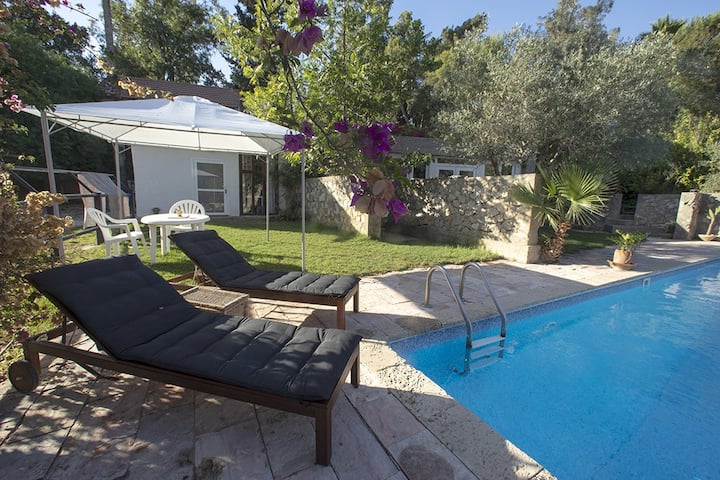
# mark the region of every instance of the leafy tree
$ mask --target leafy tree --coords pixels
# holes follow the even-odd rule
[[[216,85],[223,82],[223,74],[212,66],[211,57],[217,44],[210,18],[215,12],[215,8],[207,3],[188,0],[137,0],[129,7],[121,0],[111,1],[111,9],[115,33],[115,52],[111,54],[107,53],[117,73],[122,75],[146,77],[155,79],[191,83],[201,82],[207,85]]]
[[[72,219],[65,220],[49,215],[45,215],[45,208],[64,201],[62,195],[43,192],[28,194],[24,203],[20,203],[15,193],[14,186],[7,172],[0,168],[0,227],[4,233],[0,237],[0,306],[0,325],[2,329],[0,336],[3,340],[27,337],[26,325],[41,318],[45,318],[51,313],[46,309],[41,309],[34,302],[34,295],[30,286],[24,279],[24,275],[52,266],[52,248],[56,247],[63,232],[63,227],[72,223]],[[59,320],[56,312],[55,317]]]
[[[682,96],[683,107],[676,116],[672,137],[672,148],[669,158],[671,178],[682,189],[703,189],[713,191],[720,191],[720,12],[701,18],[697,18],[674,31],[673,42],[679,50],[683,73],[677,82]],[[674,25],[679,23],[665,18]]]
[[[45,213],[48,207],[64,201],[62,195],[41,192],[28,194],[22,204],[17,197],[14,185],[4,166],[0,166],[0,269],[0,337],[3,346],[10,345],[10,349],[3,348],[3,360],[20,357],[21,349],[13,340],[27,338],[30,328],[45,320],[60,320],[57,312],[48,308],[48,304],[35,304],[35,295],[24,278],[26,274],[51,266],[53,261],[53,250],[66,226],[72,225],[72,219],[61,219]],[[77,70],[84,61],[78,52],[76,40],[86,38],[84,33],[74,35],[79,31],[44,9],[42,4],[58,5],[58,0],[40,3],[2,1],[0,7],[0,107],[7,107],[16,115],[21,111],[28,98],[41,109],[53,101],[52,80],[62,86],[62,80],[82,82]],[[15,118],[6,118],[0,124],[3,140],[7,142],[10,133],[23,132]],[[54,80],[53,74],[68,77]],[[38,61],[46,62],[38,67]],[[69,53],[63,58],[62,52]]]
[[[398,18],[397,22],[389,27],[389,36],[385,50],[389,64],[395,67],[389,71],[389,87],[395,98],[392,103],[397,106],[397,122],[414,130],[420,130],[428,127],[433,114],[429,87],[424,85],[423,81],[427,73],[435,68],[435,63],[431,45],[428,41],[421,20],[413,20],[411,12],[402,12]]]
[[[282,1],[255,2],[254,23],[227,17],[216,19],[216,27],[225,47],[243,68],[243,74],[255,88],[244,95],[244,106],[253,114],[296,128],[306,116],[319,126],[330,126],[344,115],[354,122],[363,123],[379,118],[386,121],[401,122],[416,128],[425,127],[429,115],[420,89],[423,73],[432,62],[422,23],[413,19],[409,13],[402,14],[396,24],[391,26],[389,20],[390,0],[339,0],[328,3],[322,42],[316,44],[302,62],[269,54],[263,37],[275,36],[263,12],[273,13],[285,8]],[[307,158],[321,172],[334,171],[345,161],[329,143],[328,139],[321,132]],[[287,5],[287,16],[295,15],[296,3]],[[292,67],[293,77],[287,76],[285,67]],[[301,92],[301,99],[293,95],[293,87]]]
[[[245,65],[229,52],[225,47],[222,34],[217,33],[219,52],[230,68],[230,85],[240,92],[247,92],[251,91],[253,87],[250,79],[243,72]],[[257,6],[257,0],[238,0],[235,6],[235,11],[234,15],[236,27],[242,29],[249,31],[253,30],[256,26],[257,20],[256,12]],[[215,20],[222,22],[219,18],[222,18],[222,14]]]
[[[674,35],[686,24],[686,20],[672,19],[669,14],[659,19],[653,24],[651,26],[651,33],[656,34],[667,34]]]
[[[84,28],[69,24],[58,15],[30,2],[14,1],[6,4],[11,20],[6,24],[8,28],[2,40],[12,53],[12,62],[4,61],[0,75],[13,84],[15,93],[27,104],[42,108],[52,104],[61,103],[99,100],[104,97],[90,60],[84,56],[88,43],[88,32]],[[0,137],[0,150],[3,162],[28,163],[35,158],[44,158],[40,125],[36,117],[15,113],[3,108],[0,112],[3,133]],[[58,164],[66,168],[94,170],[106,170],[112,166],[112,153],[105,141],[75,132],[64,130],[53,134],[53,152]]]
[[[679,49],[684,68],[683,74],[680,78],[680,84],[683,88],[683,103],[690,111],[701,115],[709,111],[720,116],[720,11],[708,16],[694,19],[689,23],[680,28],[672,38],[673,42]]]
[[[615,175],[599,170],[589,170],[574,164],[567,163],[554,170],[549,171],[541,167],[539,171],[543,182],[539,187],[523,185],[517,186],[511,193],[511,198],[536,209],[538,220],[552,228],[553,233],[543,242],[543,254],[547,260],[556,261],[564,253],[567,236],[573,225],[586,225],[591,223],[599,216],[603,214],[605,205],[615,187]]]
[[[677,103],[668,81],[675,75],[672,46],[666,38],[658,36],[631,43],[618,43],[615,32],[607,32],[602,22],[612,2],[598,1],[595,5],[581,8],[575,0],[561,0],[536,31],[517,28],[501,37],[485,38],[478,29],[452,47],[438,90],[443,106],[438,118],[446,140],[469,159],[490,162],[497,174],[507,162],[535,159],[539,165],[573,162],[586,164],[601,161],[615,161],[627,168],[654,162],[666,148],[662,135],[670,128],[669,121]],[[670,61],[657,62],[659,57]]]

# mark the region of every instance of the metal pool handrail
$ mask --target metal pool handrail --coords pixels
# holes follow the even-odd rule
[[[460,298],[464,301],[463,295],[465,276],[468,269],[473,267],[479,271],[486,287],[501,317],[501,330],[500,335],[504,337],[506,336],[506,331],[507,317],[504,311],[500,305],[489,283],[487,276],[481,266],[478,262],[469,262],[464,265],[461,273],[461,277],[459,291]]]
[[[441,265],[436,265],[429,269],[426,279],[424,306],[431,307],[429,302],[431,279],[434,272],[439,271],[443,274],[454,299],[460,309],[466,328],[466,336],[464,366],[463,371],[458,373],[465,374],[469,373],[472,361],[486,360],[496,353],[498,358],[503,357],[507,318],[495,295],[483,270],[477,262],[469,262],[463,266],[461,277],[459,294],[456,289],[447,270]],[[466,271],[471,268],[475,268],[480,272],[486,287],[501,317],[501,331],[499,335],[473,340],[473,331],[472,324],[464,307],[463,294]]]
[[[466,348],[472,348],[472,326],[465,309],[463,305],[462,296],[457,291],[454,285],[450,279],[449,273],[445,267],[441,265],[436,265],[429,269],[426,279],[425,292],[425,296],[423,306],[428,307],[432,307],[429,302],[430,294],[430,283],[432,276],[435,271],[440,271],[443,275],[449,287],[453,297],[460,309],[462,315],[465,322],[467,339],[466,337]]]

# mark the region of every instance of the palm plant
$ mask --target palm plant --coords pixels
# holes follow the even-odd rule
[[[615,177],[613,173],[587,169],[575,164],[565,164],[551,171],[538,167],[543,183],[537,187],[523,185],[515,187],[511,193],[511,198],[521,203],[535,208],[537,219],[552,228],[553,232],[543,243],[543,254],[548,261],[557,261],[564,251],[567,236],[573,225],[587,225],[603,214],[606,203],[615,188]]]

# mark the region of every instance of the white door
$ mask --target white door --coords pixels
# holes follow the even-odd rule
[[[224,164],[220,162],[203,161],[195,161],[195,171],[197,190],[197,199],[205,208],[207,214],[226,214],[226,192],[224,174]]]

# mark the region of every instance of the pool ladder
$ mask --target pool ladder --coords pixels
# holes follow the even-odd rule
[[[446,268],[441,265],[436,265],[429,270],[426,279],[424,306],[431,307],[430,300],[430,282],[433,274],[436,270],[442,273],[461,312],[466,326],[466,340],[464,361],[462,375],[468,374],[473,366],[477,367],[487,365],[494,362],[503,357],[505,345],[507,317],[499,303],[480,264],[476,262],[469,262],[463,266],[461,274],[459,293],[455,287]],[[485,285],[500,315],[501,323],[499,335],[473,339],[473,327],[464,306],[465,300],[463,296],[466,272],[472,268],[476,269],[481,275]]]

